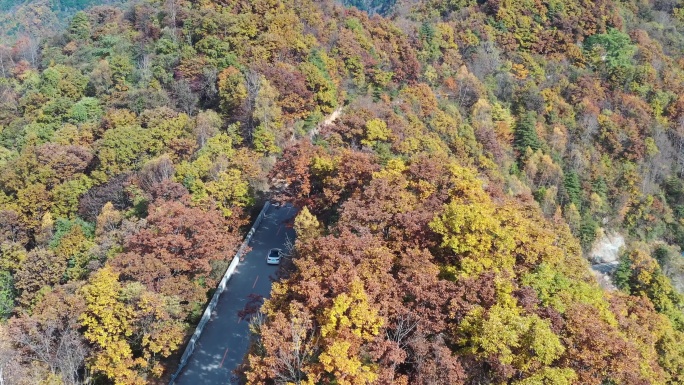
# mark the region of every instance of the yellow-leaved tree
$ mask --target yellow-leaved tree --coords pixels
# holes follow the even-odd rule
[[[318,236],[322,233],[321,225],[315,216],[310,212],[306,206],[300,211],[300,212],[295,219],[294,226],[297,236],[298,240],[303,242],[314,238]]]
[[[550,322],[541,318],[535,314],[525,314],[523,309],[518,306],[517,301],[511,294],[512,286],[504,279],[497,279],[498,302],[489,309],[479,306],[474,307],[454,329],[455,335],[464,352],[485,359],[495,358],[503,364],[512,366],[526,378],[519,384],[571,384],[577,377],[573,369],[554,367],[555,361],[559,359],[566,350],[560,339],[552,330]]]
[[[85,328],[84,337],[96,347],[96,353],[92,356],[90,364],[91,370],[102,373],[117,385],[145,384],[144,380],[138,373],[135,367],[146,365],[144,360],[134,358],[132,350],[126,339],[132,334],[131,320],[133,316],[133,310],[118,299],[122,288],[118,280],[118,273],[114,272],[109,266],[105,266],[91,276],[86,285],[82,287],[81,294],[86,302],[86,310],[79,318],[81,325]]]
[[[452,171],[454,182],[454,187],[451,192],[452,199],[444,208],[443,212],[430,223],[431,229],[442,236],[442,246],[451,249],[456,255],[459,265],[451,268],[453,275],[473,276],[492,270],[496,272],[512,269],[515,259],[512,253],[515,246],[514,230],[504,225],[499,210],[482,188],[482,184],[471,170],[457,166],[453,166]]]
[[[358,279],[354,279],[351,284],[349,293],[342,293],[334,298],[332,306],[327,310],[321,323],[321,336],[323,340],[323,351],[318,358],[322,366],[323,377],[328,376],[340,385],[354,385],[371,384],[377,379],[376,366],[362,361],[359,350],[362,343],[372,341],[378,333],[384,322],[375,309],[370,306],[362,282]]]

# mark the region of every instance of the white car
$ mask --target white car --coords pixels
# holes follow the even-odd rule
[[[270,250],[266,258],[266,262],[271,265],[275,265],[279,264],[282,256],[282,251],[279,249],[275,248]]]

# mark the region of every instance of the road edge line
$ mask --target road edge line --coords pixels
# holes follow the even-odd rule
[[[194,351],[195,346],[200,337],[202,332],[217,304],[220,296],[224,291],[231,276],[239,263],[240,257],[248,246],[252,237],[260,225],[271,204],[268,200],[264,205],[258,216],[232,260],[212,297],[203,314],[181,358],[178,368],[171,378],[169,385],[174,385],[175,381],[187,363],[188,360]]]

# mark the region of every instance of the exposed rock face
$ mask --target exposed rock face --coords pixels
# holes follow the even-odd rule
[[[615,290],[611,277],[613,273],[617,268],[619,264],[619,254],[620,250],[625,244],[624,238],[620,233],[611,232],[597,239],[587,257],[592,265],[593,272],[596,277],[599,284],[606,290]]]
[[[592,271],[599,285],[604,289],[610,291],[617,290],[612,281],[610,274],[602,272],[603,271],[597,270],[594,265]],[[617,263],[607,266],[601,265],[607,267],[616,267]]]
[[[625,245],[624,237],[618,233],[607,233],[595,242],[592,249],[588,254],[588,258],[592,264],[614,263],[618,263],[620,248]]]

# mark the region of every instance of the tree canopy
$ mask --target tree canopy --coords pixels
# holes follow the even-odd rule
[[[250,318],[254,338],[237,375],[247,384],[508,384],[671,385],[684,383],[684,181],[684,6],[676,1],[477,1],[149,0],[113,2],[31,0],[17,4],[0,0],[0,303],[0,382],[10,384],[153,384],[167,382],[178,355],[240,241],[251,217],[267,199],[297,206],[292,264],[284,264],[264,306]],[[627,238],[612,276],[596,278],[587,259],[593,247],[615,231]]]

